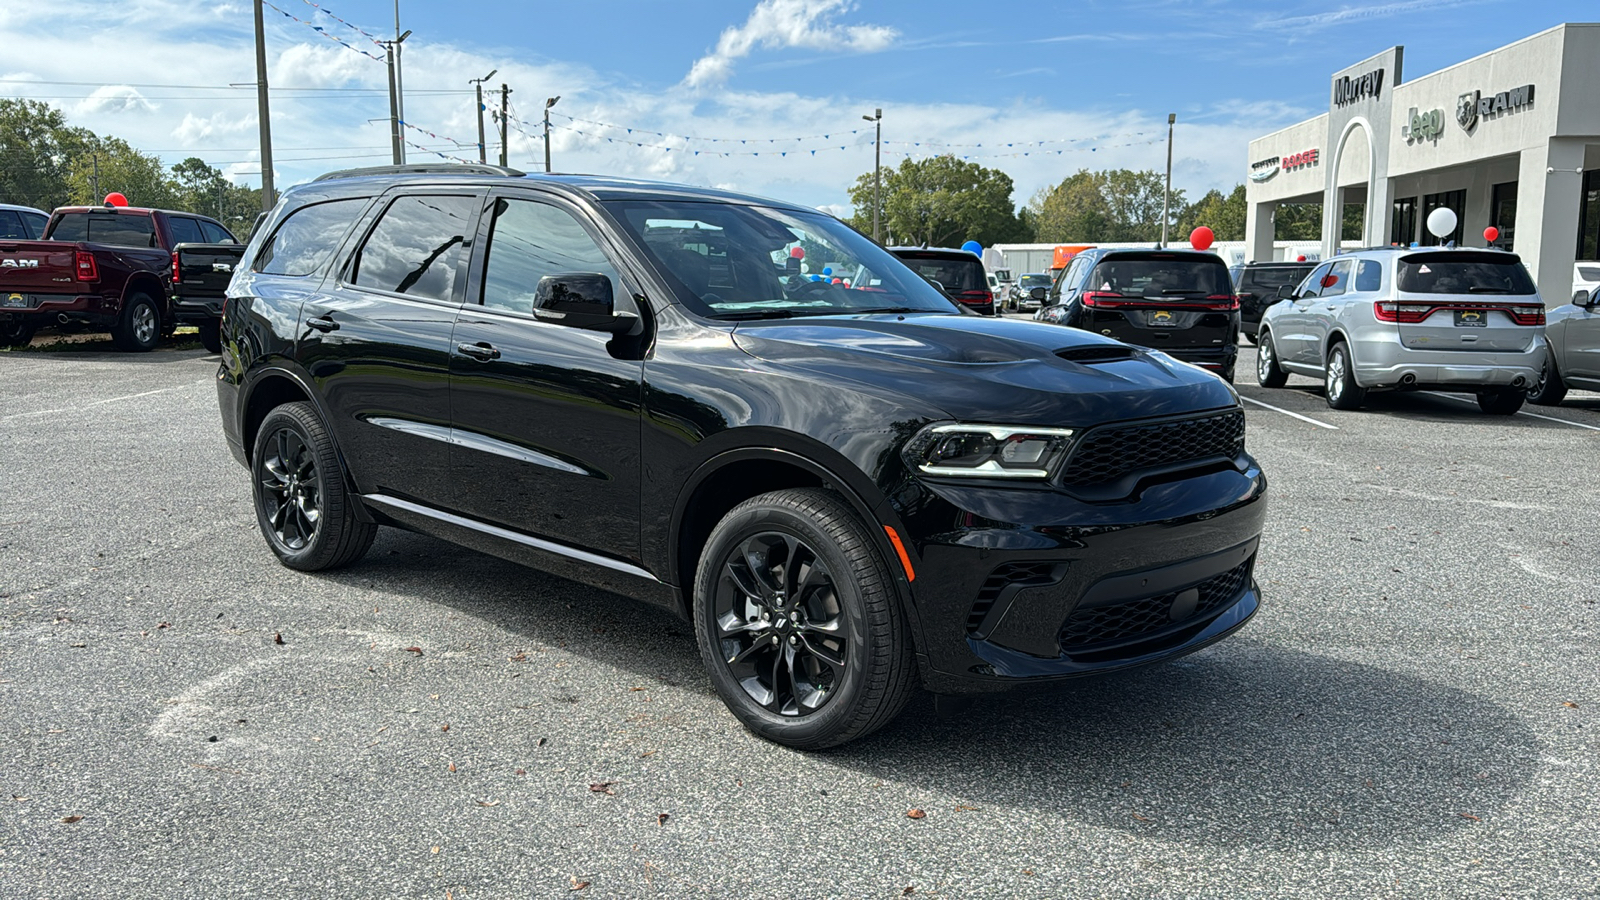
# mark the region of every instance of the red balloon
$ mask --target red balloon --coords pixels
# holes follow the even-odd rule
[[[1215,239],[1213,230],[1205,226],[1201,226],[1194,229],[1190,237],[1191,247],[1196,250],[1203,251],[1209,249],[1212,245]]]
[[[128,200],[121,192],[112,192],[105,196],[104,203],[109,206],[122,207],[128,206]]]
[[[790,257],[797,259],[804,259],[805,252],[802,246],[796,246],[790,250]]]
[[[1493,226],[1488,226],[1483,233],[1484,237],[1487,242],[1492,243],[1497,240],[1500,234],[1499,229]]]
[[[1306,255],[1299,255],[1297,258],[1297,262],[1303,262],[1307,261]]]

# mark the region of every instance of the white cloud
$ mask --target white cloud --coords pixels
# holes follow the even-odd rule
[[[195,144],[213,136],[232,135],[242,135],[251,136],[256,134],[257,118],[253,113],[240,116],[232,115],[227,111],[221,111],[204,116],[198,115],[193,112],[185,112],[183,120],[170,134],[182,144]]]
[[[887,26],[834,24],[834,16],[854,8],[848,0],[760,0],[743,25],[729,28],[723,31],[714,50],[694,63],[684,81],[693,88],[726,81],[736,60],[746,57],[757,47],[784,48],[792,47],[851,52],[874,52],[887,48],[898,34],[897,30]]]
[[[73,107],[72,114],[79,116],[131,112],[154,112],[158,107],[149,101],[135,88],[125,85],[106,85],[97,88],[87,97],[81,100]]]
[[[1257,22],[1256,28],[1289,28],[1309,31],[1359,20],[1385,18],[1412,12],[1423,11],[1436,13],[1444,9],[1484,1],[1480,0],[1400,0],[1393,2],[1342,8],[1315,14],[1273,17]]]

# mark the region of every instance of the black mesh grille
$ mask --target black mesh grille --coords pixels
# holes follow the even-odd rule
[[[1240,596],[1250,576],[1253,559],[1229,571],[1213,577],[1193,587],[1156,596],[1078,610],[1062,626],[1059,636],[1061,648],[1069,652],[1091,649],[1097,645],[1122,641],[1163,630],[1185,622],[1195,621],[1230,604]],[[1178,597],[1192,589],[1198,589],[1198,598],[1194,611],[1176,622],[1172,618],[1173,603]]]
[[[1243,450],[1246,419],[1241,409],[1226,412],[1204,417],[1137,425],[1104,427],[1094,430],[1079,442],[1065,468],[1061,481],[1065,486],[1093,486],[1113,482],[1132,472],[1154,467],[1217,456],[1232,458]]]
[[[1054,354],[1065,360],[1082,363],[1093,363],[1117,361],[1133,358],[1134,351],[1129,347],[1113,345],[1090,345],[1061,349]]]
[[[1048,585],[1060,579],[1056,569],[1059,564],[1048,562],[1017,562],[1003,564],[995,569],[985,581],[971,610],[967,622],[967,632],[971,633],[977,630],[1005,587],[1018,582],[1033,585]]]

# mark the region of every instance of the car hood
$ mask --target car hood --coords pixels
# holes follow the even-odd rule
[[[1011,424],[1083,426],[1109,421],[1171,415],[1238,405],[1237,395],[1223,380],[1157,352],[1133,347],[1076,329],[1015,319],[931,314],[907,314],[762,321],[738,324],[732,338],[741,351],[770,363],[794,366],[833,380],[890,390],[937,407],[954,420]],[[1115,358],[1098,362],[1071,358],[1109,354]]]

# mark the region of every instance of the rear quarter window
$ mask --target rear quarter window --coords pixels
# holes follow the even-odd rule
[[[1536,293],[1536,288],[1519,258],[1509,254],[1439,252],[1403,257],[1398,262],[1396,273],[1397,290],[1404,293],[1443,294],[1529,295]]]
[[[319,271],[333,253],[354,219],[364,208],[368,198],[351,198],[324,202],[303,207],[293,212],[283,221],[257,254],[253,267],[254,271],[274,275],[305,276]]]

